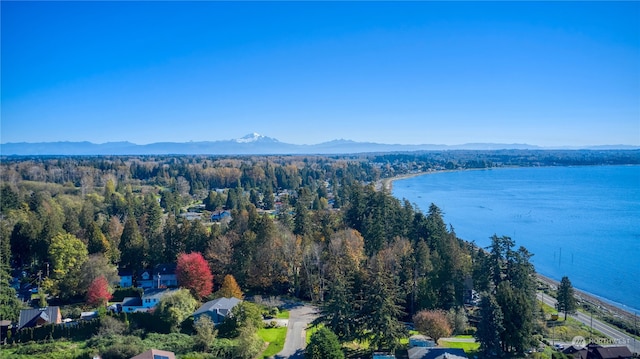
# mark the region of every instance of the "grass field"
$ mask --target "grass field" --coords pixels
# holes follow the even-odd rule
[[[278,319],[289,319],[289,311],[285,311],[287,310],[283,311],[280,311],[276,317]]]
[[[262,356],[266,358],[273,356],[278,353],[283,349],[287,331],[287,327],[279,327],[277,328],[263,328],[258,330],[258,334],[264,341],[269,343],[269,345],[263,353]]]
[[[478,352],[480,345],[480,343],[474,342],[460,342],[440,340],[438,344],[442,347],[451,348],[459,348],[464,350],[466,354],[474,354]]]
[[[552,320],[547,320],[547,335],[551,338],[558,340],[569,341],[576,336],[581,336],[588,338],[603,339],[607,337],[595,330],[592,331],[587,325],[581,323],[575,319],[568,317],[566,321],[564,320],[564,316],[561,312],[559,315],[559,319],[555,321]],[[550,315],[558,312],[556,309],[545,304],[542,304],[543,311],[548,319]]]

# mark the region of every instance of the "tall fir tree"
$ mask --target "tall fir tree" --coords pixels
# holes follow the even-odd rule
[[[557,291],[557,310],[564,312],[564,319],[567,320],[567,314],[571,314],[576,312],[577,307],[577,302],[575,298],[574,291],[573,287],[571,282],[567,276],[563,276]]]

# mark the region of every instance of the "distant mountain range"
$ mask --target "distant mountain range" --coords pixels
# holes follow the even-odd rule
[[[276,139],[255,133],[251,133],[241,138],[229,140],[190,142],[162,142],[140,145],[129,142],[110,142],[99,144],[88,142],[51,142],[29,143],[25,142],[0,144],[0,154],[5,156],[16,155],[26,156],[33,155],[184,155],[257,155],[280,154],[337,154],[387,152],[427,151],[446,150],[495,150],[506,149],[529,150],[556,149],[586,149],[601,150],[624,149],[640,149],[639,146],[618,145],[604,146],[548,148],[525,144],[472,143],[459,145],[440,145],[428,144],[418,145],[384,144],[368,142],[358,142],[340,139],[313,145],[300,145],[284,143]]]

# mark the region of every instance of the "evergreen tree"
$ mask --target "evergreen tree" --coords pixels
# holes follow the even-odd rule
[[[382,349],[394,351],[399,345],[399,340],[406,335],[405,327],[399,320],[403,315],[401,303],[400,290],[397,286],[393,277],[383,266],[381,256],[376,256],[370,265],[367,281],[364,284],[364,289],[362,307],[359,316],[360,328],[363,339],[367,339],[372,347],[376,349]]]
[[[147,250],[145,246],[145,242],[138,228],[137,222],[133,216],[128,216],[126,220],[120,241],[121,262],[120,263],[122,267],[133,269],[139,269],[144,268],[146,264]]]
[[[337,337],[332,331],[325,327],[322,327],[311,336],[309,344],[305,350],[305,359],[342,359],[345,357]]]
[[[577,306],[577,302],[574,295],[574,290],[572,286],[571,282],[567,276],[563,276],[557,291],[557,310],[564,312],[564,319],[567,320],[567,313],[571,314],[576,312]]]
[[[298,200],[296,203],[295,207],[294,224],[293,233],[297,235],[303,236],[310,231],[310,220],[309,211],[302,201]]]
[[[496,291],[496,300],[500,307],[504,317],[503,322],[504,329],[500,336],[502,344],[502,350],[505,352],[511,352],[522,353],[530,344],[533,327],[533,320],[534,310],[532,297],[522,292],[517,288],[514,289],[509,281],[504,281],[498,287]]]
[[[359,331],[359,326],[358,322],[354,320],[358,316],[357,307],[354,302],[354,295],[351,281],[343,275],[332,278],[334,279],[328,282],[327,299],[324,303],[322,309],[322,322],[342,341],[349,341],[357,339]]]
[[[18,320],[20,310],[23,306],[22,302],[17,298],[15,289],[11,287],[9,281],[11,277],[10,273],[9,260],[10,253],[8,251],[7,239],[8,235],[4,233],[9,231],[2,226],[2,233],[0,239],[0,320],[9,320],[14,322]]]
[[[100,228],[96,222],[92,221],[89,225],[87,232],[87,248],[89,254],[101,253],[105,254],[110,252],[111,248],[110,247],[111,243],[109,242],[107,238],[102,232]]]
[[[484,355],[486,357],[500,357],[502,352],[500,338],[504,328],[503,323],[504,317],[500,307],[493,296],[491,294],[485,293],[482,297],[480,304],[480,318],[475,336],[476,340],[480,343],[480,350]]]

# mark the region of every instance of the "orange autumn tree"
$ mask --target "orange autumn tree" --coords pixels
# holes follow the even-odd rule
[[[213,284],[213,276],[207,262],[200,252],[194,252],[188,254],[182,253],[178,256],[176,270],[176,274],[179,285],[184,288],[189,289],[194,296],[198,299],[208,296],[212,292]]]
[[[233,275],[227,274],[224,278],[221,287],[217,293],[222,297],[229,298],[234,297],[239,299],[243,299],[243,294],[241,289],[237,283]]]
[[[88,289],[87,296],[87,303],[91,305],[98,305],[105,306],[112,297],[107,280],[104,276],[100,276],[92,281]]]

